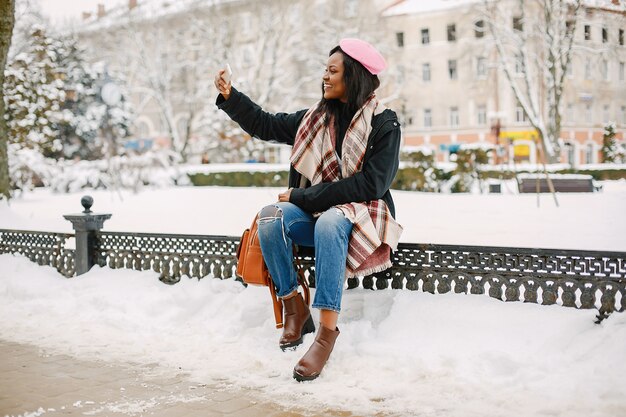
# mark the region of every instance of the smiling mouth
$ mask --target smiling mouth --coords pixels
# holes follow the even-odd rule
[[[328,89],[332,87],[330,84],[323,84],[323,87],[324,89]]]

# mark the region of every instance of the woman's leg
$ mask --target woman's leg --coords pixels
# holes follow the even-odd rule
[[[345,279],[346,261],[349,241],[353,225],[344,215],[341,211],[332,207],[320,216],[315,225],[315,252],[316,290],[313,303],[313,307],[321,309],[321,323],[330,329],[335,330],[337,316],[341,308],[341,301]]]
[[[319,376],[333,349],[340,330],[336,327],[338,315],[340,308],[345,276],[346,262],[349,240],[353,225],[343,214],[340,210],[332,208],[319,217],[315,226],[316,289],[313,307],[320,308],[320,325],[314,342],[306,353],[294,367],[293,377],[299,381],[307,381],[315,379]]]
[[[310,311],[301,294],[297,292],[298,285],[296,272],[293,263],[293,243],[301,245],[313,245],[314,217],[290,203],[279,203],[275,205],[268,206],[261,210],[259,217],[259,239],[264,258],[277,289],[277,293],[282,299],[284,314],[284,322],[283,331],[279,341],[279,347],[283,349],[295,347],[302,343],[302,335],[316,331]]]
[[[263,208],[259,214],[258,225],[259,241],[264,259],[273,280],[277,288],[277,296],[287,298],[298,289],[297,276],[293,263],[293,244],[308,246],[314,246],[313,236],[315,221],[314,217],[290,202],[280,202]]]

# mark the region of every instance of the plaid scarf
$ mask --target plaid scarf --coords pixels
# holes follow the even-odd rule
[[[367,146],[368,139],[372,129],[371,123],[374,115],[382,112],[384,108],[373,94],[368,100],[355,114],[345,134],[342,146],[342,156],[340,161],[335,150],[336,136],[333,119],[325,126],[325,116],[322,112],[315,114],[316,105],[306,113],[297,132],[291,156],[291,162],[295,169],[314,185],[324,182],[333,182],[349,177],[361,171]],[[354,224],[349,243],[346,270],[346,277],[364,276],[391,268],[390,249],[396,249],[403,228],[393,219],[386,204],[382,199],[363,202],[354,202],[335,206]]]

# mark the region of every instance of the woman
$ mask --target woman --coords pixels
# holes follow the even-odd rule
[[[259,239],[264,259],[284,305],[284,329],[278,345],[283,349],[302,344],[303,335],[316,330],[308,307],[298,292],[297,274],[293,266],[292,244],[315,247],[316,290],[312,306],[320,310],[318,333],[311,347],[295,366],[293,376],[298,381],[313,380],[319,376],[332,351],[339,332],[337,324],[345,278],[381,271],[391,266],[390,249],[396,247],[402,228],[394,220],[395,210],[389,189],[397,171],[401,138],[400,129],[395,113],[379,103],[374,92],[380,84],[377,76],[386,66],[384,58],[369,43],[356,39],[344,39],[330,52],[322,83],[323,97],[314,107],[294,113],[268,114],[223,79],[223,70],[216,75],[215,84],[220,93],[216,104],[253,137],[293,145],[288,190],[278,195],[278,203],[263,208],[259,214]]]

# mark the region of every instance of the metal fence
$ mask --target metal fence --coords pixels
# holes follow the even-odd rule
[[[504,301],[521,301],[548,305],[555,304],[577,308],[598,308],[602,314],[626,310],[626,253],[590,251],[420,244],[401,243],[393,255],[393,267],[381,273],[348,280],[348,288],[355,288],[361,285],[367,289],[403,289],[439,293],[485,294]],[[234,277],[238,237],[219,236],[114,232],[93,231],[93,239],[85,239],[93,248],[83,251],[91,257],[89,264],[139,270],[152,270],[159,274],[163,282],[174,283],[186,276],[196,278],[211,276],[222,279]],[[73,276],[75,272],[74,250],[66,246],[75,236],[70,234],[0,229],[0,253],[19,253],[42,265],[50,265],[67,277]],[[314,254],[310,248],[301,248],[299,259],[311,286],[315,286]]]
[[[69,248],[70,242],[74,238],[74,234],[33,231],[15,230],[8,230],[0,229],[0,254],[7,253],[15,253],[23,255],[32,261],[40,265],[47,265],[55,268],[58,272],[67,277],[72,277],[75,273],[75,261],[74,250]]]

